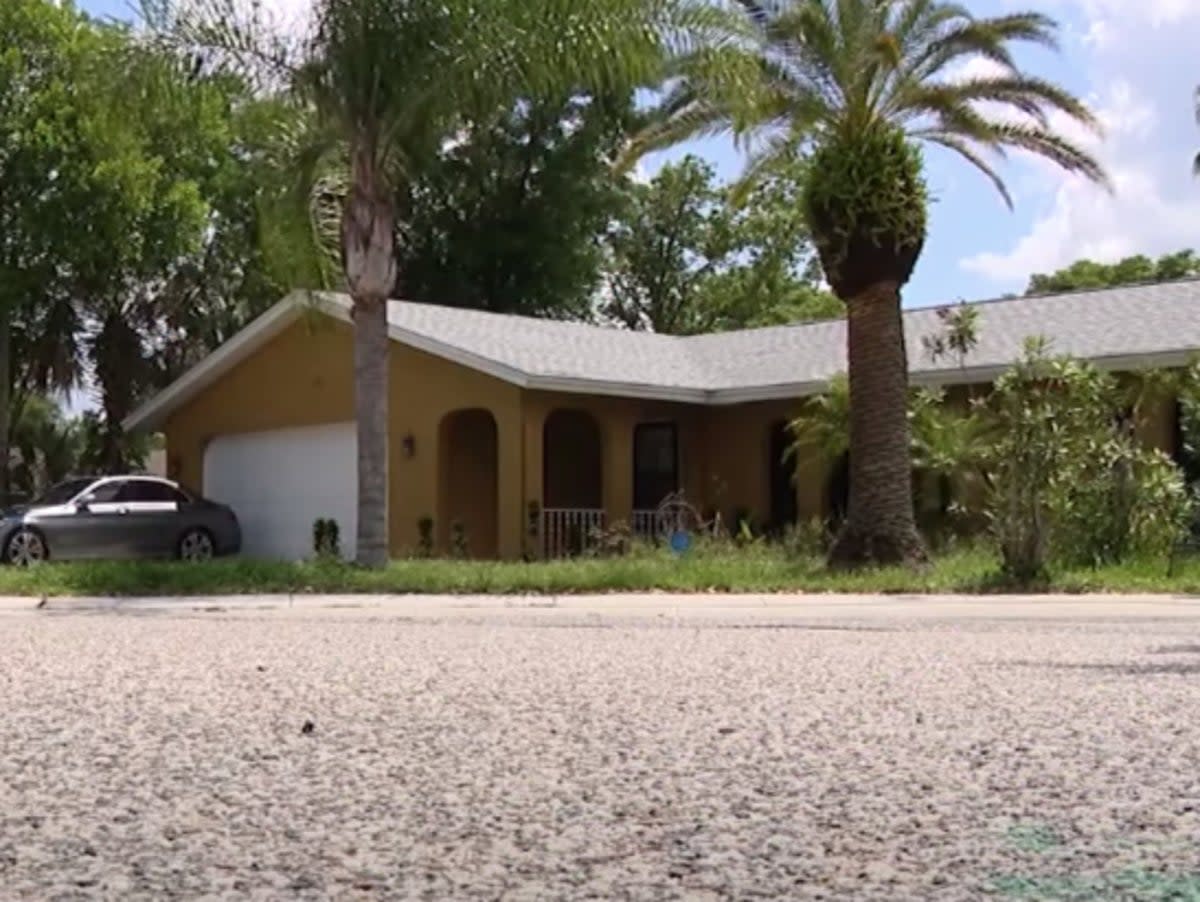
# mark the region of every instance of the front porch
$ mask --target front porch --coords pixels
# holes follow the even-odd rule
[[[819,463],[806,459],[801,466],[810,478],[795,480],[795,461],[787,457],[786,404],[748,405],[715,411],[690,405],[544,393],[525,393],[509,416],[478,407],[446,413],[436,431],[438,470],[433,536],[436,553],[485,558],[522,556],[528,559],[568,557],[588,553],[617,528],[632,538],[663,541],[682,523],[692,531],[718,518],[727,530],[736,531],[741,520],[752,522],[757,530],[775,530],[822,511],[815,485],[822,477]]]

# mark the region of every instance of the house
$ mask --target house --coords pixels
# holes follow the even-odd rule
[[[819,322],[692,337],[676,337],[395,301],[389,307],[391,362],[389,513],[391,551],[398,556],[419,546],[424,519],[437,548],[445,551],[459,532],[473,556],[510,558],[565,553],[596,527],[621,521],[642,532],[653,530],[656,507],[678,489],[699,510],[751,513],[763,522],[781,523],[828,513],[845,475],[813,450],[797,455],[794,472],[783,461],[787,424],[804,397],[820,392],[845,366],[845,322]],[[299,557],[309,553],[313,520],[330,516],[339,522],[345,552],[354,553],[356,486],[350,302],[344,295],[305,293],[291,294],[134,413],[125,428],[164,432],[169,475],[236,509],[244,525],[246,552],[253,555]],[[965,361],[928,359],[920,340],[942,329],[935,308],[905,311],[904,323],[913,383],[929,385],[989,384],[1021,354],[1027,336],[1046,336],[1055,351],[1078,355],[1115,371],[1182,366],[1200,349],[1200,280],[1174,283],[979,303],[979,343]],[[1148,426],[1146,440],[1169,451],[1177,444],[1171,404],[1163,404]]]

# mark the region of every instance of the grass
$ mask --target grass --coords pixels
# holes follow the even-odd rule
[[[1018,591],[1175,593],[1200,595],[1200,559],[1189,561],[1168,580],[1165,561],[1153,560],[1094,570],[1067,570],[1054,574],[1047,584],[1020,588],[1003,583],[995,558],[983,551],[961,551],[941,556],[927,569],[884,568],[852,573],[831,573],[818,558],[789,556],[779,549],[702,549],[680,559],[664,552],[643,552],[611,559],[586,558],[528,563],[403,559],[378,572],[330,562],[289,563],[225,560],[200,565],[169,562],[99,562],[48,564],[28,569],[0,568],[0,596],[96,596],[342,593],[346,594],[575,594],[637,591],[774,593],[779,592],[916,594],[946,592],[983,594]]]

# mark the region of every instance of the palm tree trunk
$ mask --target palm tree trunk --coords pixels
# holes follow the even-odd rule
[[[912,483],[910,436],[907,412],[908,379],[898,282],[882,282],[872,285],[848,300],[848,370],[850,394],[850,487],[848,517],[830,553],[831,566],[850,567],[867,564],[916,563],[926,561],[926,553],[915,523]]]
[[[360,148],[352,157],[352,184],[343,214],[341,238],[344,270],[353,302],[355,328],[354,353],[355,411],[357,426],[357,562],[364,566],[377,568],[386,565],[389,556],[387,491],[388,469],[389,350],[387,303],[396,282],[393,199],[369,152]]]
[[[388,337],[386,301],[365,302],[356,299],[354,344],[355,410],[357,425],[358,511],[356,560],[363,566],[383,567],[388,559],[387,486],[388,444]]]

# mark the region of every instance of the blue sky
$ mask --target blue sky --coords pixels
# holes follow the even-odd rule
[[[1113,194],[1062,174],[1042,162],[1014,156],[1000,166],[1015,198],[1016,209],[1010,212],[988,182],[954,156],[933,148],[927,155],[928,180],[933,198],[927,247],[905,296],[908,306],[989,297],[1022,290],[1032,272],[1052,270],[1083,256],[1109,260],[1136,253],[1157,254],[1200,245],[1200,182],[1191,178],[1191,162],[1200,145],[1200,132],[1193,119],[1192,94],[1200,79],[1193,38],[1200,30],[1200,0],[966,0],[976,15],[1000,14],[1016,8],[1036,7],[1062,22],[1062,54],[1035,48],[1021,58],[1031,71],[1072,88],[1091,103],[1106,125],[1104,139],[1079,135],[1105,164],[1116,187]],[[727,141],[709,141],[683,146],[649,161],[648,169],[689,152],[708,158],[726,179],[738,176],[741,157]],[[130,0],[76,0],[82,8],[94,14],[129,17]],[[278,6],[295,7],[307,0],[274,0]]]

